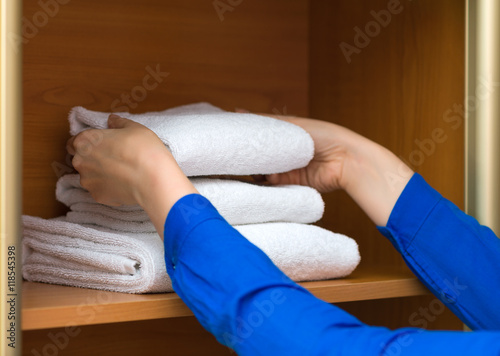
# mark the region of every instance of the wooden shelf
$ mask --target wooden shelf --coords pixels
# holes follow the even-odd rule
[[[22,330],[31,330],[79,325],[86,325],[190,316],[193,314],[175,293],[139,295],[119,293],[30,282],[23,282]],[[338,280],[319,281],[300,283],[318,297],[330,303],[402,297],[430,294],[426,289],[411,272],[395,271],[393,267],[379,267],[367,269],[360,268],[347,278]]]

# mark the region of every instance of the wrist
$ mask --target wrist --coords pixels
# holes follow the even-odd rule
[[[136,199],[138,203],[146,212],[155,226],[159,235],[163,238],[163,229],[164,223],[169,212],[173,205],[182,197],[189,194],[198,193],[190,181],[184,174],[168,150],[165,149],[158,152],[151,153],[141,170],[141,177],[136,194]]]
[[[351,151],[348,167],[346,170],[346,179],[345,190],[377,225],[381,226],[385,226],[396,202],[413,174],[412,170],[390,151],[384,147],[372,141],[366,139]]]

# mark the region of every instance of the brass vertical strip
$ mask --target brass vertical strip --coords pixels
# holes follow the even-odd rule
[[[467,81],[466,110],[467,114],[466,137],[466,208],[468,213],[476,217],[480,223],[489,226],[496,234],[500,236],[500,1],[494,0],[468,0],[467,41]]]
[[[466,120],[465,127],[465,213],[476,216],[475,205],[475,198],[476,194],[475,183],[475,151],[475,112],[471,110],[471,106],[468,99],[465,103]],[[476,83],[476,64],[475,60],[476,56],[476,4],[477,0],[466,0],[466,55],[465,96],[467,99],[474,90]]]
[[[1,256],[0,261],[1,285],[0,310],[1,332],[0,355],[21,355],[21,292],[22,286],[21,263],[21,227],[20,218],[22,210],[21,188],[22,180],[21,170],[22,164],[22,53],[21,34],[22,0],[0,0],[0,33],[1,39],[0,72],[0,227]]]

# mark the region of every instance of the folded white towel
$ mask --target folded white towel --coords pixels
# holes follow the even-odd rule
[[[28,216],[23,216],[24,231],[23,242],[23,276],[25,280],[89,288],[102,289],[120,292],[140,293],[172,291],[171,280],[166,276],[162,242],[158,234],[138,234],[124,233],[118,234],[108,231],[91,228],[63,221],[64,218],[49,220]]]
[[[299,127],[284,121],[252,114],[226,112],[207,103],[197,103],[163,111],[142,114],[116,113],[117,114],[143,124],[155,132],[170,150],[184,173],[188,176],[223,174],[242,175],[280,173],[306,166],[313,156],[314,144],[309,134]],[[74,135],[88,128],[107,128],[108,113],[97,112],[78,107],[71,109],[69,117],[70,133]]]
[[[282,186],[262,186],[238,181],[202,178],[192,178],[191,181],[200,193],[212,202],[221,215],[232,225],[238,225],[271,222],[283,222],[312,223],[317,221],[322,217],[324,210],[324,203],[319,193],[314,189],[309,187],[292,185]],[[140,206],[109,207],[95,202],[88,191],[80,187],[80,175],[66,175],[59,179],[56,186],[56,198],[63,203],[70,207],[71,211],[67,213],[66,220],[70,222],[84,224],[92,224],[126,232],[155,232],[154,226],[147,215]]]
[[[360,261],[360,257],[357,243],[353,239],[341,234],[335,233],[314,225],[287,223],[270,223],[262,224],[235,226],[238,231],[270,257],[273,262],[288,276],[293,280],[298,282],[303,281],[321,280],[345,277],[354,271]]]
[[[23,216],[24,232],[23,244],[24,248],[23,275],[26,280],[131,293],[151,293],[172,291],[171,281],[166,273],[162,243],[157,234],[114,233],[107,229],[84,226],[63,221],[64,218],[45,220],[37,217]],[[282,271],[295,281],[317,280],[343,277],[352,272],[360,261],[358,247],[355,241],[343,235],[333,233],[316,226],[287,223],[270,223],[266,224],[245,225],[236,227],[245,237],[265,252]]]

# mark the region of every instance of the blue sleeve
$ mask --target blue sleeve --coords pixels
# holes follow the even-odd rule
[[[433,293],[466,324],[473,329],[500,330],[500,308],[498,304],[500,292],[500,241],[488,227],[482,226],[473,218],[467,215],[429,186],[420,175],[414,174],[394,207],[386,227],[379,227],[380,231],[387,237],[402,255],[410,268]]]
[[[241,355],[390,355],[397,351],[398,356],[422,355],[424,350],[427,356],[447,354],[460,355],[496,355],[500,354],[500,333],[423,332],[418,329],[411,328],[392,331],[386,328],[368,326],[339,308],[318,299],[284,275],[263,252],[248,241],[222,218],[209,201],[199,195],[192,194],[181,198],[170,211],[165,224],[165,257],[167,270],[172,280],[174,289],[192,311],[203,326],[223,344],[232,348]]]

